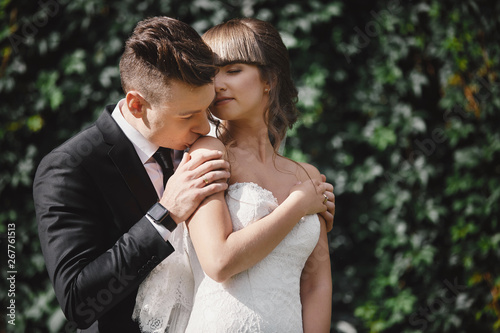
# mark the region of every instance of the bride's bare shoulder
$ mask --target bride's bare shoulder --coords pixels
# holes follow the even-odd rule
[[[301,181],[305,181],[309,179],[309,178],[314,179],[320,179],[321,177],[320,173],[316,167],[311,164],[303,162],[299,162],[289,159],[285,157],[280,157],[280,162],[279,169],[288,171],[289,173],[293,173],[297,179]]]
[[[192,153],[199,150],[219,150],[223,152],[225,152],[225,147],[223,143],[218,139],[214,137],[208,136],[202,136],[191,146],[189,152]]]
[[[319,171],[316,167],[311,164],[302,162],[303,163],[299,163],[300,166],[299,171],[300,177],[302,181],[305,180],[309,179],[309,177],[312,179],[320,179],[321,176]]]

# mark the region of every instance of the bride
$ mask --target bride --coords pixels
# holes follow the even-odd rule
[[[177,228],[173,233],[176,256],[170,256],[152,272],[139,289],[134,317],[139,320],[142,332],[316,332],[328,332],[330,327],[332,285],[326,225],[321,215],[327,211],[328,197],[334,189],[330,184],[322,182],[320,174],[316,168],[306,163],[298,163],[280,155],[277,150],[287,131],[297,119],[296,102],[297,92],[291,80],[287,51],[277,30],[267,22],[248,18],[232,20],[214,27],[205,33],[203,38],[214,51],[219,71],[214,80],[216,95],[210,111],[223,122],[218,124],[218,139],[211,137],[200,138],[189,150],[192,155],[211,149],[223,150],[231,166],[231,176],[226,194],[219,193],[207,198],[185,224],[185,228]]]

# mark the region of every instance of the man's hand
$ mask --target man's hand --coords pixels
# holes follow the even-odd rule
[[[327,232],[331,231],[333,227],[333,224],[335,212],[335,196],[333,192],[334,188],[333,185],[327,183],[327,189],[324,193],[328,198],[328,200],[326,204],[327,208],[328,209],[324,212],[320,213],[320,214],[324,219],[326,223],[326,226]],[[321,173],[321,178],[323,182],[326,182],[326,176],[322,174]]]
[[[215,150],[207,150],[202,153],[197,153],[194,158],[188,153],[184,153],[183,158],[175,172],[170,178],[167,183],[162,197],[160,203],[169,210],[170,214],[176,223],[180,223],[188,219],[194,212],[205,198],[215,193],[223,191],[227,189],[228,185],[226,181],[230,176],[229,169],[229,163],[222,158],[222,152]]]

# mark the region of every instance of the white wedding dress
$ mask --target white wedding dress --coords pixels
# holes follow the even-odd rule
[[[157,267],[140,286],[134,317],[139,319],[143,332],[164,332],[166,327],[169,333],[185,332],[192,333],[281,332],[303,332],[302,323],[302,310],[300,298],[300,280],[305,263],[318,241],[320,232],[320,223],[316,214],[304,217],[275,249],[268,256],[251,268],[234,276],[223,283],[217,283],[205,274],[202,269],[186,231],[182,238],[186,250],[182,254],[186,269],[180,271],[182,284],[169,281],[167,287],[165,281],[172,278],[172,271],[180,270],[165,265],[170,257]],[[230,186],[226,195],[226,199],[235,232],[269,214],[278,206],[278,202],[271,192],[253,183],[237,183]],[[195,280],[190,281],[188,265]],[[193,281],[194,289],[189,289]]]

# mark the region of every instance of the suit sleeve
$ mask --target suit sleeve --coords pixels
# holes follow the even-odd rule
[[[146,217],[139,218],[128,231],[120,231],[113,213],[99,189],[82,165],[74,166],[69,163],[71,156],[65,152],[53,152],[42,160],[35,177],[33,190],[40,240],[48,272],[54,287],[57,298],[67,318],[75,323],[81,328],[86,328],[134,291],[152,269],[173,251],[172,246],[162,238]],[[124,210],[128,203],[124,202]]]

